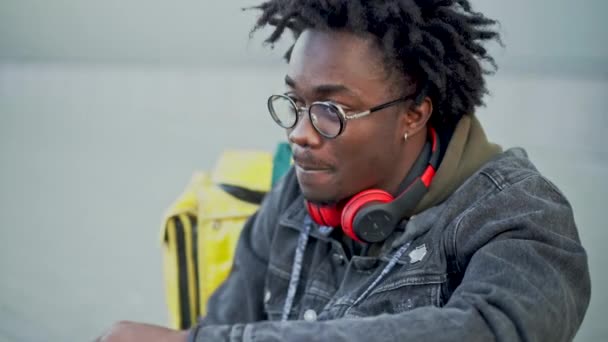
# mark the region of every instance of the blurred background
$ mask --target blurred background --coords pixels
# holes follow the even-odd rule
[[[258,4],[255,0],[208,1],[80,0],[4,0],[0,2],[0,341],[90,341],[116,321],[126,319],[166,325],[167,315],[162,281],[159,231],[162,213],[188,182],[193,171],[211,168],[222,150],[230,147],[272,150],[284,135],[271,121],[264,106],[268,95],[282,88],[285,67],[281,57],[289,42],[278,44],[274,50],[261,44],[266,32],[248,38],[256,13],[241,11],[241,7]],[[607,341],[608,274],[607,231],[602,216],[608,191],[608,153],[603,144],[608,124],[608,20],[608,3],[604,0],[509,0],[475,0],[475,8],[500,21],[505,49],[492,45],[500,70],[488,80],[491,94],[477,112],[491,139],[506,147],[524,146],[539,169],[562,189],[572,203],[583,243],[588,251],[593,283],[592,302],[576,341]]]

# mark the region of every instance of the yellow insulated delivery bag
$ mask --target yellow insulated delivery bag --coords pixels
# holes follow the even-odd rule
[[[286,172],[290,165],[291,153],[287,144],[279,144],[274,156],[269,152],[244,150],[233,150],[224,152],[217,162],[212,172],[196,172],[184,192],[169,209],[163,222],[161,234],[165,289],[171,327],[175,329],[186,329],[196,323],[198,317],[205,315],[207,300],[216,288],[224,281],[231,269],[234,253],[240,232],[246,221],[258,208],[264,196],[275,182]]]

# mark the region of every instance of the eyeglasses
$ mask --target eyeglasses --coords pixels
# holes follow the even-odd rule
[[[280,126],[286,129],[290,129],[296,126],[301,113],[307,111],[311,122],[316,131],[324,137],[331,139],[335,138],[341,134],[345,129],[347,121],[367,116],[374,112],[381,110],[407,100],[411,99],[412,96],[407,96],[379,105],[362,112],[347,115],[341,106],[330,101],[324,101],[314,102],[308,107],[298,107],[294,100],[289,95],[271,95],[267,102],[269,112],[275,122]]]

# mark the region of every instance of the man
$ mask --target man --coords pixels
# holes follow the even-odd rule
[[[285,93],[271,96],[267,102],[272,118],[285,129],[294,154],[295,166],[266,198],[258,213],[249,220],[241,235],[232,272],[208,303],[208,313],[192,331],[177,332],[164,328],[126,322],[115,325],[101,341],[489,341],[571,341],[583,319],[591,293],[586,254],[581,245],[569,203],[558,189],[537,171],[521,149],[504,150],[488,141],[474,113],[485,92],[483,63],[493,64],[482,43],[499,37],[492,29],[495,22],[472,10],[467,0],[323,1],[270,0],[258,7],[262,12],[256,28],[271,24],[275,29],[267,42],[274,43],[289,29],[297,40],[286,56],[289,63]]]

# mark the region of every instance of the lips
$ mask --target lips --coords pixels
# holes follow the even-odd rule
[[[303,170],[304,171],[310,172],[329,171],[330,169],[331,168],[321,166],[317,164],[313,164],[301,163],[296,161],[295,163],[297,167]]]
[[[332,167],[316,159],[309,153],[302,153],[298,154],[294,153],[293,157],[296,165],[301,169],[305,171],[328,171],[332,169]]]

